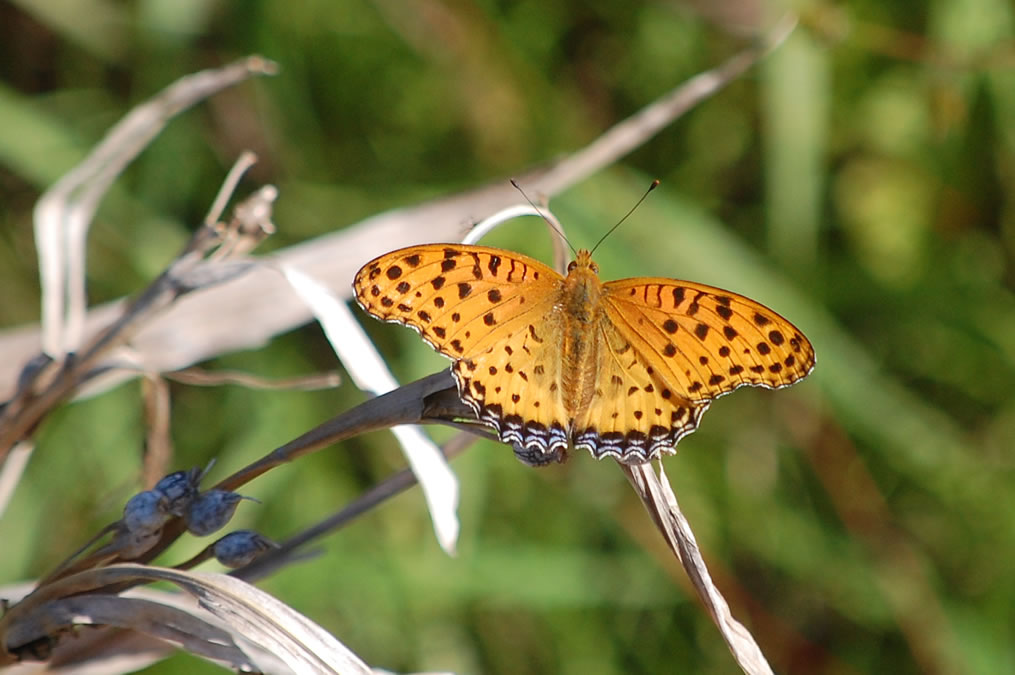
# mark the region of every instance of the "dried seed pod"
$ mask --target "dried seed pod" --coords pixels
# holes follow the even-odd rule
[[[216,531],[224,526],[231,518],[235,511],[237,504],[244,499],[257,500],[232,492],[216,489],[212,489],[199,495],[191,501],[184,516],[187,528],[192,534],[203,536]]]
[[[134,495],[127,503],[124,508],[123,523],[125,530],[136,535],[143,535],[158,531],[169,519],[171,515],[168,509],[168,502],[162,493],[152,490],[147,490]]]
[[[196,467],[186,471],[179,471],[169,474],[157,482],[153,490],[162,494],[166,499],[168,512],[173,515],[182,517],[190,503],[198,493],[197,486],[204,473]]]
[[[278,548],[278,544],[256,532],[251,530],[238,530],[224,536],[213,544],[212,553],[219,562],[225,566],[232,568],[238,568],[248,564],[267,551]]]

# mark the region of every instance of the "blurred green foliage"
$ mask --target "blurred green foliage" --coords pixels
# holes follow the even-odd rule
[[[628,209],[654,176],[664,185],[596,254],[605,278],[672,275],[724,286],[759,299],[797,323],[816,345],[819,366],[808,382],[783,392],[743,390],[718,402],[666,467],[720,587],[779,673],[998,673],[1015,671],[1015,486],[1013,478],[1015,323],[1015,111],[1013,9],[999,0],[876,3],[853,0],[834,6],[808,2],[802,25],[781,50],[615,167],[568,191],[552,204],[578,246],[590,244]],[[181,117],[126,171],[100,211],[89,240],[89,294],[94,303],[130,294],[159,272],[203,216],[229,165],[243,148],[260,154],[252,181],[278,184],[277,233],[266,249],[302,242],[377,212],[506,177],[580,146],[681,81],[722,61],[746,43],[712,12],[758,10],[749,2],[719,3],[703,17],[705,3],[441,0],[351,2],[221,2],[51,3],[20,0],[0,6],[0,326],[37,321],[39,296],[30,218],[33,201],[127,110],[181,75],[258,52],[281,63],[281,75],[231,89]],[[485,442],[454,463],[463,485],[459,554],[449,559],[437,546],[418,490],[397,498],[326,541],[326,554],[261,585],[326,627],[372,664],[396,670],[449,670],[465,673],[734,673],[733,661],[619,471],[585,457],[538,472],[518,464],[507,448]],[[0,579],[34,578],[82,542],[82,536],[115,518],[136,485],[143,435],[138,383],[61,409],[39,430],[39,449],[0,527]],[[181,468],[218,458],[217,475],[234,469],[364,398],[348,383],[335,391],[307,394],[173,386],[173,436]],[[280,539],[318,519],[404,463],[390,434],[376,432],[271,472],[247,488],[264,506],[241,505],[237,521]],[[224,355],[208,365],[278,376],[334,368],[334,357],[318,328],[309,325],[254,352]],[[397,374],[406,381],[444,366],[409,330],[370,324]],[[531,222],[520,221],[491,240],[533,254]],[[216,671],[182,655],[149,672]],[[182,561],[202,544],[184,539],[165,559]]]

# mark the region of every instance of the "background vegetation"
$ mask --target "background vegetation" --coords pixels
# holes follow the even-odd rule
[[[1012,447],[1015,436],[1015,274],[1015,98],[1012,6],[997,0],[934,0],[926,3],[847,1],[839,4],[805,3],[802,26],[780,51],[617,166],[567,192],[552,204],[578,246],[590,244],[625,212],[655,176],[663,186],[596,254],[605,277],[661,275],[695,279],[750,294],[795,321],[815,342],[819,367],[808,381],[787,391],[742,390],[716,404],[666,467],[721,589],[779,672],[1012,672],[1015,668],[1015,486]],[[280,62],[282,74],[228,91],[176,120],[128,170],[101,209],[89,242],[89,293],[94,303],[121,297],[158,273],[202,218],[229,165],[243,148],[259,152],[253,180],[279,185],[275,235],[265,250],[301,242],[378,212],[504,178],[580,146],[681,81],[722,61],[744,44],[742,27],[760,7],[749,2],[689,3],[455,0],[284,2],[171,1],[47,3],[19,0],[0,7],[0,326],[38,321],[39,296],[30,209],[42,190],[73,165],[126,110],[183,74],[256,52]],[[328,628],[372,664],[398,670],[510,673],[732,672],[735,666],[619,471],[585,457],[538,472],[518,464],[508,449],[485,441],[453,464],[463,486],[459,555],[450,559],[437,547],[419,491],[400,496],[327,541],[324,556],[265,581],[262,586]],[[64,408],[46,421],[28,474],[0,525],[0,580],[36,577],[112,518],[136,489],[143,435],[139,383]],[[364,398],[350,383],[328,392],[288,393],[173,386],[173,436],[179,469],[219,458],[216,473],[228,472]],[[377,432],[272,472],[247,487],[264,505],[241,505],[238,521],[279,539],[346,501],[404,463],[390,434]],[[206,365],[280,376],[335,368],[334,356],[312,324],[252,352],[225,355]],[[367,322],[400,378],[407,381],[444,366],[409,330]],[[492,241],[542,256],[548,249],[521,220]],[[211,668],[180,655],[149,672]],[[164,558],[169,565],[201,547],[185,539]]]

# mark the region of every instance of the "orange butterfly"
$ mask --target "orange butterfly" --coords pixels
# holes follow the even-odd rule
[[[565,278],[546,265],[526,256],[496,248],[449,244],[428,244],[392,251],[366,264],[354,278],[356,301],[372,316],[412,327],[435,349],[454,360],[452,369],[462,398],[529,466],[565,461],[568,445],[589,450],[595,458],[611,457],[634,465],[673,451],[677,442],[696,428],[710,401],[745,384],[777,389],[798,382],[815,367],[813,347],[797,328],[767,307],[740,295],[702,284],[662,278],[633,278],[602,283],[588,250],[579,250]]]

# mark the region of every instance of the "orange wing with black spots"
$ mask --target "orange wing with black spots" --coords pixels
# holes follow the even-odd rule
[[[438,351],[455,360],[452,370],[463,400],[529,465],[564,460],[569,443],[600,458],[610,456],[627,463],[641,463],[670,451],[682,437],[694,431],[712,399],[747,384],[779,389],[806,377],[816,363],[812,346],[797,328],[770,309],[745,297],[701,284],[668,279],[638,278],[602,283],[588,251],[579,251],[565,278],[537,260],[499,248],[433,243],[386,253],[363,267],[353,281],[357,300],[370,315],[410,326]]]
[[[793,384],[807,375],[815,365],[814,348],[796,327],[766,306],[738,294],[697,283],[660,278],[637,278],[605,282],[603,302],[611,322],[655,368],[663,379],[685,399],[695,402],[708,402],[745,384],[775,389]]]
[[[563,283],[563,276],[537,260],[498,249],[465,245],[437,244],[410,247],[381,256],[363,267],[356,276],[354,286],[357,302],[376,318],[413,327],[434,349],[455,360],[453,371],[463,400],[472,407],[480,420],[494,427],[502,441],[513,444],[519,457],[530,464],[543,464],[562,458],[568,446],[569,417],[556,384],[562,373],[555,322],[548,320]]]
[[[380,319],[410,326],[438,351],[453,359],[475,356],[477,344],[485,338],[504,336],[509,326],[537,320],[552,302],[563,281],[563,277],[543,263],[521,255],[486,247],[446,244],[432,244],[405,248],[379,257],[365,265],[357,274],[354,281],[356,299],[365,311]]]

